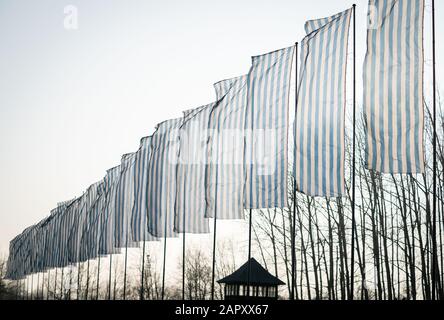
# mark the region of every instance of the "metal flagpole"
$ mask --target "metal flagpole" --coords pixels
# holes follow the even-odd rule
[[[142,252],[142,261],[141,278],[141,287],[140,296],[140,300],[144,300],[144,275],[145,259],[145,255],[146,245],[145,236],[144,238]]]
[[[79,260],[77,266],[77,272],[78,270],[77,275],[77,300],[80,300],[80,286],[81,288],[80,281],[80,277],[81,269],[80,271],[81,265]]]
[[[250,285],[251,267],[251,247],[252,229],[252,209],[250,209],[249,212],[249,231],[248,250],[248,264],[247,283],[247,296],[250,296]]]
[[[353,18],[353,134],[352,157],[352,197],[351,201],[352,211],[352,223],[351,258],[351,275],[350,296],[350,300],[353,300],[354,292],[354,269],[355,247],[355,205],[355,193],[356,159],[355,153],[356,143],[356,4],[353,4],[352,8]]]
[[[291,244],[292,248],[291,252],[292,260],[292,270],[291,274],[292,276],[291,283],[292,281],[291,288],[291,297],[290,295],[291,300],[294,300],[295,296],[296,275],[295,270],[296,272],[296,257],[295,248],[296,226],[296,181],[295,172],[293,172],[294,179],[293,192],[293,210],[292,233],[292,239]],[[298,100],[298,41],[295,44],[295,126],[296,124],[296,120]],[[296,141],[294,141],[294,145],[296,146]]]
[[[40,278],[40,274],[38,271],[37,275],[37,279],[36,292],[36,298],[38,301],[39,297],[39,288]]]
[[[165,294],[165,280],[166,262],[166,253],[167,245],[166,228],[166,220],[165,222],[165,226],[164,243],[164,250],[163,255],[164,255],[163,259],[163,263],[162,280],[162,292],[161,296],[162,300],[164,300]]]
[[[212,263],[212,274],[211,293],[211,300],[214,300],[215,286],[215,261],[216,241],[216,237],[217,221],[216,212],[217,214],[217,209],[216,209],[214,214],[214,218],[213,237],[213,244]],[[217,194],[216,192],[216,196],[217,198]]]
[[[47,289],[46,300],[49,300],[50,282],[50,268],[48,271],[48,276]]]
[[[72,265],[70,265],[69,283],[68,298],[68,300],[71,300],[72,284]]]
[[[216,253],[216,246],[217,232],[216,234],[217,228],[217,202],[218,204],[217,195],[218,193],[216,189],[215,196],[215,205],[213,227],[213,242],[212,263],[212,272],[211,293],[211,300],[214,300],[215,288],[215,271],[216,265],[215,267]],[[216,182],[215,184],[217,189],[218,179],[218,174],[216,174]]]
[[[62,268],[61,281],[61,299],[64,299],[64,267]]]
[[[16,300],[18,300],[19,294],[19,292],[20,280],[15,281],[17,282],[16,291]]]
[[[437,288],[436,285],[439,280],[438,270],[437,265],[438,264],[437,255],[436,225],[437,215],[436,213],[437,209],[437,142],[436,119],[436,54],[435,31],[435,2],[436,1],[432,0],[432,43],[433,65],[433,113],[432,117],[433,129],[433,213],[432,240],[433,244],[432,271],[432,300],[436,300],[436,292]]]
[[[26,300],[29,300],[29,277],[27,274],[26,277],[25,287],[26,295]]]
[[[182,262],[182,300],[185,300],[185,276],[186,268],[185,269],[186,260],[185,262],[186,256],[186,245],[185,220],[185,214],[183,214],[183,243]]]
[[[56,299],[57,289],[57,274],[58,268],[56,268],[55,271],[54,287],[54,300]]]
[[[127,229],[126,235],[125,252],[124,270],[124,281],[123,296],[123,300],[126,300],[126,292],[127,268],[127,260],[128,242],[128,231]]]
[[[42,279],[41,294],[41,300],[44,300],[44,287],[45,279],[45,275],[46,274],[42,273]]]
[[[90,261],[88,258],[87,263],[87,270],[86,287],[85,300],[88,300],[89,287],[90,273]]]
[[[30,291],[31,300],[33,300],[33,283],[34,275],[32,272],[31,277],[31,286],[30,290],[31,292]]]
[[[111,300],[111,293],[112,277],[112,254],[110,254],[109,265],[109,278],[108,295],[108,300]]]
[[[96,300],[99,300],[99,292],[100,276],[100,268],[101,258],[99,253],[98,256],[98,269],[97,276],[96,293]]]

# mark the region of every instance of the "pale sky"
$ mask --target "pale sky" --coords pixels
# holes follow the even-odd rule
[[[212,102],[215,98],[212,84],[217,81],[247,73],[250,66],[251,56],[290,46],[303,38],[305,20],[328,16],[344,10],[357,2],[357,55],[358,103],[361,97],[362,87],[361,72],[365,51],[367,0],[312,0],[308,1],[292,0],[180,0],[85,0],[81,1],[49,0],[0,0],[0,148],[0,253],[7,253],[10,240],[28,226],[44,218],[57,203],[80,195],[91,184],[103,178],[107,169],[120,163],[121,155],[138,149],[140,137],[152,134],[156,123],[181,116],[182,111]],[[431,73],[430,36],[430,0],[426,0],[426,84],[430,82]],[[67,30],[64,26],[64,7],[73,4],[78,10],[78,30]],[[437,35],[444,33],[444,1],[437,1]],[[438,36],[438,84],[444,63],[441,61],[443,46]]]

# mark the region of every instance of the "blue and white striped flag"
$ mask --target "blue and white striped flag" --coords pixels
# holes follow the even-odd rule
[[[151,144],[151,157],[148,166],[148,197],[147,202],[148,224],[148,229],[149,233],[156,237],[173,237],[177,235],[174,231],[176,184],[176,168],[178,160],[178,132],[182,119],[178,119],[168,120],[158,124],[155,132],[152,137]]]
[[[330,17],[306,22],[305,27],[307,35],[301,43],[301,58],[300,77],[294,134],[295,145],[294,172],[297,190],[311,196],[338,197],[345,193],[344,172],[345,150],[344,120],[346,98],[345,93],[348,37],[352,10],[350,9]]]
[[[206,203],[205,175],[207,164],[207,143],[209,132],[208,127],[209,117],[214,103],[191,110],[185,111],[179,130],[179,153],[176,174],[177,183],[176,188],[175,213],[175,232],[198,233],[209,233],[209,221],[205,217]]]
[[[423,73],[424,69],[423,38],[424,0],[369,0],[370,17],[368,26],[367,53],[364,65],[364,113],[366,124],[366,165],[370,169],[385,173],[424,173],[424,156],[423,133],[424,129],[423,88]]]
[[[134,191],[135,182],[134,184],[135,161],[136,153],[130,153],[122,156],[120,168],[121,169],[117,187],[114,232],[114,236],[115,246],[120,248],[128,246],[129,247],[134,247],[138,245],[132,241],[130,230],[130,220],[134,203]]]
[[[154,241],[158,239],[148,233],[147,220],[147,203],[148,181],[148,165],[151,155],[151,137],[152,136],[141,138],[139,150],[136,152],[135,163],[134,181],[135,195],[135,200],[132,212],[131,223],[132,239],[137,242],[144,241]]]
[[[293,46],[266,54],[253,57],[251,70],[248,76],[248,92],[247,97],[248,101],[246,115],[246,175],[245,198],[245,208],[250,209],[284,207],[288,206],[287,188],[288,162],[288,139],[290,76],[295,46]]]
[[[103,255],[119,253],[120,251],[114,244],[114,223],[116,199],[117,187],[118,181],[120,174],[120,165],[107,170],[104,182],[105,201],[101,219],[102,223],[100,225],[100,237],[99,254]]]
[[[96,204],[99,199],[100,195],[100,189],[103,183],[102,180],[91,185],[87,190],[85,196],[85,202],[84,222],[81,230],[81,234],[79,256],[79,261],[83,262],[89,259],[95,252],[94,244],[90,242],[93,240],[90,235],[93,231],[95,224],[96,218],[95,216],[96,212],[95,208]],[[95,258],[94,254],[92,258]]]
[[[247,75],[238,77],[217,82],[214,86],[216,91],[217,102],[213,107],[211,111],[208,126],[213,133],[209,135],[208,148],[208,163],[205,180],[207,193],[206,199],[207,201],[206,217],[221,219],[244,219],[244,198],[245,176],[244,168],[245,134],[245,119],[247,88]]]

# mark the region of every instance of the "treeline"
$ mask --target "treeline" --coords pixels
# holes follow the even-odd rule
[[[353,290],[354,299],[394,300],[432,299],[433,280],[436,288],[436,298],[443,299],[444,262],[443,241],[444,202],[443,198],[444,182],[444,156],[443,147],[440,142],[444,136],[444,117],[440,110],[437,126],[438,143],[437,198],[436,226],[437,262],[433,269],[433,236],[432,139],[433,135],[430,113],[426,107],[425,139],[426,143],[426,173],[422,175],[390,175],[378,173],[364,169],[365,149],[365,138],[362,121],[358,128],[356,186],[356,225],[352,228],[351,195],[351,148],[346,150],[347,166],[347,197],[328,200],[308,197],[298,193],[294,197],[291,191],[291,209],[295,200],[295,217],[292,210],[263,210],[256,214],[255,225],[256,244],[263,263],[280,276],[285,277],[287,285],[287,296],[291,291],[291,248],[292,222],[294,217],[296,222],[295,235],[296,250],[295,299],[349,299]],[[352,229],[355,236],[354,265],[354,278],[351,274],[351,249]],[[291,190],[293,186],[290,180]]]

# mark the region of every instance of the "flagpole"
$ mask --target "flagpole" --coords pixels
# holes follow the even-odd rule
[[[292,270],[291,275],[292,273],[291,295],[289,299],[294,300],[295,295],[296,273],[295,274],[296,266],[295,240],[296,230],[296,181],[295,172],[293,172],[294,179],[293,190],[293,210],[292,233],[292,239],[291,244],[292,248],[291,252],[292,258]],[[296,119],[298,100],[298,41],[295,44],[295,126],[296,124]],[[296,142],[294,140],[294,146],[296,146]]]
[[[165,294],[165,280],[166,264],[166,260],[167,242],[167,231],[166,233],[167,227],[167,220],[165,216],[164,237],[164,243],[163,262],[162,281],[162,291],[161,296],[162,300],[164,300]]]
[[[41,300],[44,300],[44,287],[45,279],[44,275],[46,274],[42,273],[42,280],[41,295]]]
[[[81,265],[79,260],[78,264],[77,269],[78,267],[77,280],[77,300],[80,300],[80,286],[81,288],[80,281],[80,274],[81,270],[80,269]],[[62,271],[63,273],[63,270]]]
[[[17,280],[16,293],[16,300],[18,300],[19,294],[19,292],[20,280]]]
[[[54,287],[54,300],[56,300],[57,292],[57,274],[58,268],[56,268],[55,272]]]
[[[50,285],[50,269],[48,269],[48,276],[47,289],[46,300],[49,300],[49,293],[50,289],[49,291]]]
[[[185,274],[186,270],[185,266],[186,260],[185,262],[186,256],[186,238],[185,227],[186,229],[185,222],[186,224],[185,216],[187,216],[183,213],[183,243],[182,262],[182,300],[185,300]]]
[[[39,291],[40,275],[39,271],[37,274],[37,281],[36,290],[37,288],[36,293],[36,297],[37,301],[39,298],[39,294],[38,296]]]
[[[70,265],[70,269],[69,282],[68,299],[69,300],[71,300],[72,286],[72,265]]]
[[[127,229],[126,235],[125,252],[124,272],[124,283],[123,296],[123,300],[126,300],[126,292],[127,268],[127,260],[128,242],[128,231]]]
[[[34,273],[32,273],[31,276],[31,289],[30,287],[31,291],[30,289],[31,293],[30,291],[31,300],[33,300],[33,285]]]
[[[251,268],[251,248],[252,228],[252,209],[249,209],[249,231],[248,250],[248,264],[247,283],[247,295],[249,298],[250,294],[250,288]]]
[[[213,229],[213,242],[212,263],[212,273],[211,294],[211,300],[214,300],[215,290],[215,272],[216,264],[215,266],[216,254],[216,246],[217,232],[216,234],[217,228],[217,202],[218,204],[217,195],[218,193],[216,189],[215,196],[214,214]],[[218,174],[215,175],[216,182],[215,184],[217,189],[218,181]]]
[[[87,263],[87,270],[86,287],[85,300],[88,300],[89,287],[90,271],[90,261],[88,258]]]
[[[356,145],[356,4],[353,4],[352,8],[353,18],[353,131],[352,160],[352,197],[351,201],[352,211],[352,223],[351,258],[351,275],[350,296],[350,300],[354,300],[354,270],[355,248],[355,223],[356,225],[355,216],[355,198],[356,168],[356,157],[355,153]]]
[[[140,300],[144,300],[144,276],[145,258],[145,250],[146,244],[145,237],[144,237],[142,253],[142,266],[141,281],[141,285]]]
[[[437,194],[436,196],[437,188],[437,142],[436,119],[436,54],[435,31],[435,0],[432,0],[432,43],[433,65],[433,113],[432,117],[433,129],[433,213],[432,240],[433,244],[432,283],[432,300],[436,300],[436,291],[437,289],[436,285],[439,280],[437,273],[437,244],[436,235],[437,213],[436,215],[437,207]]]
[[[98,269],[97,276],[96,293],[96,300],[99,300],[99,289],[100,279],[100,275],[101,259],[100,254],[98,254]]]
[[[25,293],[24,296],[24,300],[29,300],[29,294],[28,289],[29,279],[27,274],[26,276],[26,280],[24,282],[24,289]]]
[[[108,300],[111,300],[111,293],[112,277],[112,254],[110,254],[109,265],[109,278],[108,295]]]

